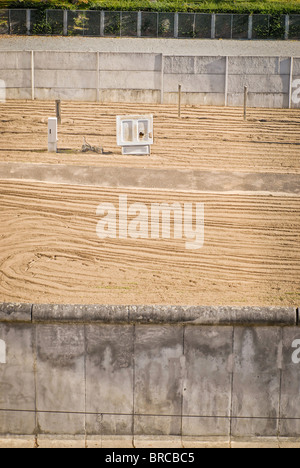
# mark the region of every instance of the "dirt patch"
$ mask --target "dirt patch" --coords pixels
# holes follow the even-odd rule
[[[300,305],[300,197],[275,195],[210,193],[180,191],[172,186],[167,190],[139,188],[110,188],[1,180],[0,186],[0,301],[59,303],[247,305]],[[249,110],[249,122],[244,123],[242,109],[184,107],[182,120],[178,120],[175,106],[128,105],[81,103],[62,103],[63,122],[59,129],[59,147],[68,149],[68,153],[47,154],[47,117],[55,115],[55,102],[9,102],[0,105],[0,161],[72,165],[78,166],[114,167],[166,169],[249,172],[296,175],[300,173],[300,113],[296,110]],[[192,251],[186,250],[183,240],[141,239],[99,239],[96,234],[98,217],[95,211],[100,202],[117,204],[119,194],[128,194],[128,203],[166,203],[203,202],[205,206],[205,241],[203,249]],[[154,113],[155,143],[150,157],[121,156],[121,149],[116,146],[116,114]],[[107,154],[78,154],[84,135],[92,146],[102,146]]]
[[[183,107],[182,119],[178,119],[176,106],[170,106],[121,104],[109,104],[62,102],[62,123],[58,131],[58,148],[63,148],[68,153],[58,154],[47,154],[47,118],[55,116],[55,102],[11,101],[0,105],[0,161],[43,163],[59,163],[77,165],[164,168],[256,172],[291,173],[300,173],[300,110],[249,109],[249,122],[243,122],[243,112],[241,108]],[[116,116],[126,114],[154,113],[154,143],[151,156],[122,156],[121,150],[116,143]],[[105,154],[79,153],[85,136],[92,146],[103,147]]]
[[[0,301],[11,301],[53,303],[159,304],[244,305],[298,305],[300,297],[300,199],[296,197],[278,197],[194,194],[140,190],[134,191],[107,189],[4,181],[0,183],[1,210],[0,215]],[[95,233],[99,218],[96,214],[96,208],[101,201],[117,205],[119,193],[127,193],[129,203],[139,202],[147,204],[158,202],[205,202],[205,244],[202,249],[194,251],[185,250],[184,240],[138,239],[112,239],[100,240]]]

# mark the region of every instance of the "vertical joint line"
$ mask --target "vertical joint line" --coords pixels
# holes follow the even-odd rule
[[[231,367],[231,385],[230,404],[230,410],[229,429],[229,443],[231,449],[232,437],[232,429],[233,409],[233,394],[234,374],[234,366],[235,360],[234,349],[235,329],[235,328],[233,325],[232,330],[232,348]]]
[[[290,60],[290,75],[289,92],[289,109],[293,108],[292,107],[292,88],[293,80],[294,62],[294,57],[291,57]]]
[[[164,100],[164,56],[165,55],[161,54],[161,89],[160,104],[163,104]]]
[[[283,337],[283,327],[280,327],[281,333],[280,354],[281,352],[279,367],[279,391],[278,410],[277,429],[277,436],[278,448],[280,448],[279,444],[280,440],[281,419],[281,405],[282,385],[282,357]]]
[[[34,398],[34,402],[35,422],[35,428],[34,432],[35,440],[35,448],[38,448],[38,438],[39,432],[38,415],[38,411],[37,390],[37,326],[39,325],[34,324],[33,327],[34,334],[33,347],[33,361],[34,383],[34,390],[35,394]]]
[[[136,366],[135,357],[135,352],[136,332],[136,326],[137,325],[133,324],[133,397],[132,395],[133,407],[132,426],[132,445],[134,449],[135,447],[135,395],[136,377],[136,373],[135,364]]]
[[[32,88],[31,93],[31,97],[33,101],[35,98],[35,74],[34,57],[34,52],[32,49],[31,54],[31,86]]]
[[[96,79],[97,83],[96,90],[96,99],[98,103],[100,100],[100,54],[98,50],[96,53],[96,65],[97,69],[96,74]]]
[[[225,107],[229,106],[228,105],[228,83],[229,65],[229,58],[230,57],[226,56],[226,61],[225,78]]]
[[[88,448],[87,437],[87,377],[86,379],[87,374],[86,367],[87,359],[87,354],[86,325],[83,325],[84,341],[84,390],[85,394],[84,399],[84,430],[85,444],[85,448]]]
[[[183,360],[182,377],[181,396],[181,409],[180,420],[181,418],[180,425],[180,430],[181,444],[184,449],[183,440],[183,413],[184,401],[185,373],[185,368],[186,370],[185,360]],[[183,357],[185,357],[185,339],[186,327],[187,326],[183,325],[182,342],[182,349]]]

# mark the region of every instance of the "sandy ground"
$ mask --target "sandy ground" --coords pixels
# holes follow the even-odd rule
[[[119,166],[168,169],[167,168],[232,171],[286,173],[300,173],[300,113],[298,109],[289,110],[283,109],[249,109],[248,122],[243,122],[243,110],[239,108],[209,107],[183,107],[182,120],[178,119],[176,106],[165,106],[138,104],[101,104],[78,102],[62,102],[62,124],[59,128],[59,139],[58,148],[68,150],[64,153],[55,155],[47,153],[47,118],[55,115],[55,102],[11,101],[0,105],[0,161],[101,166]],[[121,155],[121,149],[116,146],[116,116],[121,114],[142,114],[153,113],[155,122],[155,143],[152,148],[152,154],[149,158]],[[93,146],[103,146],[106,154],[100,156],[96,154],[79,154],[85,136]]]
[[[300,196],[247,194],[208,193],[153,189],[109,188],[24,181],[0,180],[0,301],[129,304],[272,305],[300,305]],[[105,166],[152,168],[168,168],[300,174],[300,113],[296,110],[250,110],[248,123],[243,122],[241,109],[207,108],[184,108],[182,121],[177,119],[175,106],[104,105],[87,103],[63,103],[63,123],[59,131],[59,147],[70,149],[68,153],[52,155],[45,151],[47,144],[47,117],[53,115],[54,103],[9,102],[0,106],[0,161]],[[153,202],[203,202],[205,206],[205,244],[201,250],[186,250],[184,240],[138,239],[98,239],[95,228],[100,218],[95,213],[100,202],[110,202],[117,206],[119,194],[128,194],[128,203],[139,202],[149,207]],[[119,113],[134,113],[142,111],[155,114],[155,143],[150,157],[123,157],[115,141],[115,116]],[[84,136],[94,145],[103,145],[108,155],[79,154]]]

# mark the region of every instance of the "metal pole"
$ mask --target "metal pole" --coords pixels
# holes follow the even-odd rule
[[[100,84],[100,55],[99,51],[95,54],[97,54],[97,61],[96,59],[97,67],[97,73],[96,71],[97,80],[96,97],[98,103],[100,100],[100,88],[99,90]]]
[[[294,57],[291,57],[290,60],[290,73],[289,90],[289,109],[293,108],[292,107],[292,95],[293,81],[294,63]]]
[[[102,38],[105,34],[105,11],[101,11],[100,22],[100,35]]]
[[[178,34],[179,22],[179,15],[177,11],[174,15],[174,38],[178,38]]]
[[[34,63],[34,51],[31,51],[31,89],[31,97],[33,101],[35,98],[35,80]]]
[[[32,10],[28,9],[26,11],[26,23],[27,35],[30,35],[31,25],[31,11]]]
[[[290,22],[290,18],[288,14],[286,15],[285,16],[285,40],[288,40],[289,38],[289,32]]]
[[[248,88],[246,85],[244,88],[244,119],[246,122],[247,118],[247,108],[248,92]]]
[[[229,58],[230,57],[226,56],[226,61],[225,78],[225,107],[227,107],[228,103],[228,83],[229,65]]]
[[[68,35],[68,12],[69,11],[65,10],[63,12],[63,35],[66,36]]]
[[[211,39],[215,39],[216,31],[216,14],[212,14],[211,21]]]
[[[140,11],[138,11],[137,24],[137,37],[141,37],[142,33],[142,12]]]
[[[61,124],[61,100],[56,100],[56,113],[57,123],[60,124]]]
[[[161,100],[160,98],[161,104],[163,104],[164,100],[164,56],[165,55],[161,54]]]
[[[178,86],[178,118],[181,118],[181,94],[182,86],[180,83]]]
[[[251,40],[253,35],[253,15],[249,15],[248,24],[248,40]]]

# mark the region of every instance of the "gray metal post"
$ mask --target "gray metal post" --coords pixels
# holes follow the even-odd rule
[[[290,21],[290,17],[287,13],[287,15],[285,15],[285,40],[288,40],[289,38],[289,33]]]
[[[249,15],[248,24],[248,39],[251,40],[253,36],[253,15]]]
[[[57,123],[60,124],[61,124],[62,120],[61,107],[61,100],[56,100],[56,113]]]
[[[174,38],[178,38],[178,34],[179,22],[179,14],[177,13],[175,13],[174,18]]]
[[[248,93],[248,88],[246,85],[244,88],[244,121],[248,120],[247,119],[247,109]]]
[[[63,35],[66,36],[68,35],[68,12],[69,11],[65,10],[63,12]]]
[[[181,96],[182,86],[180,83],[178,86],[178,118],[181,118]]]
[[[164,56],[165,55],[161,54],[161,92],[160,103],[163,104],[164,100]]]
[[[105,11],[101,11],[100,22],[100,36],[102,36],[102,38],[105,34]]]
[[[100,55],[99,51],[95,53],[97,54],[97,55],[96,59],[97,67],[96,77],[97,81],[96,92],[96,98],[98,103],[100,100],[100,65]]]
[[[30,35],[31,23],[31,11],[32,10],[28,9],[26,11],[26,23],[27,35]]]
[[[211,25],[211,39],[215,39],[216,31],[216,14],[212,14]]]
[[[225,78],[225,107],[227,107],[228,103],[228,83],[229,65],[229,58],[230,57],[226,56],[226,61]]]
[[[33,101],[35,98],[35,73],[34,68],[35,70],[34,59],[34,51],[31,51],[31,97]]]
[[[141,35],[142,25],[142,12],[140,11],[138,11],[137,24],[137,37],[141,37],[142,33]]]
[[[291,57],[290,60],[290,73],[289,90],[289,109],[293,108],[292,107],[292,98],[293,82],[294,64],[294,57]]]

